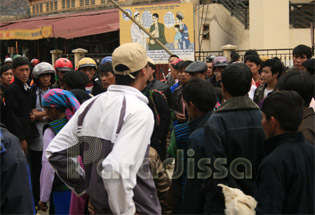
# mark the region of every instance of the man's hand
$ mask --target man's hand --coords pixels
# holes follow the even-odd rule
[[[27,152],[28,144],[26,140],[22,140],[20,141],[22,149],[26,155]]]
[[[46,204],[46,202],[39,201],[38,204],[39,209],[45,212],[46,210],[47,212],[48,206]]]
[[[34,121],[40,121],[40,119],[47,116],[45,111],[39,111],[36,109],[32,109],[32,113],[31,111],[30,115],[32,123]]]
[[[221,72],[217,72],[215,77],[216,79],[216,81],[220,81],[221,79]]]
[[[91,203],[90,199],[89,198],[88,205],[88,211],[91,215],[95,215],[94,208],[94,207]]]
[[[182,122],[186,121],[186,118],[184,114],[180,113],[176,113],[175,116],[178,121]]]

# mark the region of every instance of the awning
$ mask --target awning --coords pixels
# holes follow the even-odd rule
[[[103,10],[90,12],[71,14],[56,15],[52,16],[38,17],[27,19],[19,20],[11,22],[5,23],[0,23],[0,39],[3,40],[19,39],[24,40],[34,40],[46,38],[61,38],[68,39],[92,35],[110,32],[119,30],[119,14],[118,9],[109,9]]]

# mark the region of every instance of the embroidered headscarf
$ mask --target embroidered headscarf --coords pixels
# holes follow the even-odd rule
[[[42,101],[42,105],[45,107],[65,107],[66,109],[65,114],[67,119],[69,120],[80,106],[80,104],[74,95],[69,91],[64,90],[60,89],[51,89],[44,95]]]

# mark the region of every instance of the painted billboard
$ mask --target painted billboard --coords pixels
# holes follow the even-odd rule
[[[194,60],[194,33],[193,10],[193,3],[176,4],[165,4],[141,6],[124,7],[124,10],[130,14],[139,23],[145,28],[167,48],[174,54],[185,60]],[[153,59],[158,64],[164,64],[168,63],[169,54],[153,40],[140,28],[134,23],[124,14],[120,11],[120,44],[132,42],[138,43],[147,49],[147,55]]]

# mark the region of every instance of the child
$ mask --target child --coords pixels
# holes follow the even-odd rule
[[[44,129],[43,144],[43,151],[45,151],[51,141],[65,125],[79,107],[80,105],[78,101],[72,93],[68,91],[59,89],[52,89],[47,92],[43,97],[42,104],[51,122],[48,125],[46,129]],[[53,202],[55,214],[69,214],[70,198],[71,192],[59,178],[59,176],[55,177],[54,171],[47,159],[44,152],[43,154],[42,159],[42,168],[40,180],[40,200],[38,204],[41,210],[46,211],[48,207],[47,208],[46,203],[50,198],[51,193],[52,194],[52,198],[51,205]]]
[[[174,39],[174,49],[181,49],[179,41],[182,37],[181,33],[179,31],[179,25],[175,25],[175,31],[176,33]]]

